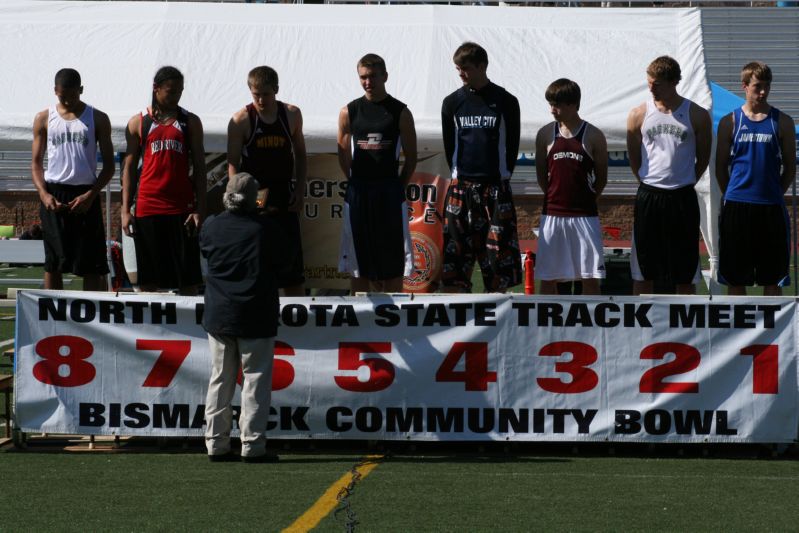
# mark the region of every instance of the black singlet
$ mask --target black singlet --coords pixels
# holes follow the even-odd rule
[[[258,182],[260,188],[269,188],[266,205],[284,210],[288,205],[290,197],[290,183],[293,177],[294,167],[293,147],[286,108],[283,102],[277,101],[278,107],[277,119],[271,125],[262,120],[252,104],[246,106],[249,118],[251,135],[242,151],[242,162],[241,171],[250,173]]]
[[[352,161],[349,178],[356,180],[394,180],[398,178],[399,168],[399,157],[401,149],[399,120],[405,104],[389,95],[379,102],[372,102],[364,97],[354,100],[348,104],[351,138]]]

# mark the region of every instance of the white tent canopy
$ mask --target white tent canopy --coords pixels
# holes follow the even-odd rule
[[[556,78],[568,77],[581,84],[583,99],[581,114],[606,132],[611,150],[624,149],[626,115],[630,108],[647,98],[645,68],[654,57],[667,54],[679,60],[683,71],[680,93],[709,109],[711,101],[704,61],[698,9],[477,7],[417,5],[390,6],[221,4],[197,3],[12,1],[0,3],[0,62],[4,69],[4,97],[0,102],[0,150],[30,149],[32,116],[55,101],[52,91],[54,73],[65,65],[78,69],[83,77],[84,100],[110,114],[116,149],[124,150],[123,133],[127,120],[150,102],[152,77],[159,66],[170,64],[182,69],[187,81],[181,104],[203,119],[207,151],[225,151],[227,123],[232,113],[250,101],[245,76],[254,65],[267,64],[277,69],[281,78],[279,98],[302,107],[310,152],[334,152],[338,111],[348,101],[362,94],[356,74],[356,61],[367,52],[379,53],[387,61],[389,92],[407,103],[416,120],[420,151],[440,152],[440,101],[460,84],[450,57],[458,45],[468,39],[482,44],[489,52],[489,77],[519,97],[522,113],[522,152],[532,152],[535,130],[552,119],[543,96],[546,86]]]

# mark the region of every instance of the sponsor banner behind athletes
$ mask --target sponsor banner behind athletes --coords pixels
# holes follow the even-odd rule
[[[643,441],[660,442],[792,442],[797,436],[796,304],[789,298],[717,298],[687,297],[631,298],[571,297],[554,299],[516,295],[409,296],[357,298],[284,298],[276,349],[270,437],[441,440]],[[206,338],[201,328],[202,299],[185,297],[39,291],[22,291],[17,300],[16,419],[23,431],[56,433],[201,436],[204,426],[204,399],[210,367]]]
[[[314,288],[339,289],[349,289],[349,274],[337,272],[344,198],[346,192],[347,180],[340,169],[336,154],[314,154],[307,157],[307,174],[303,213],[300,218],[305,269],[306,286]]]
[[[301,219],[306,286],[315,288],[338,289],[349,289],[349,274],[337,272],[344,199],[347,185],[335,154],[314,154],[308,156],[308,167],[303,211]],[[405,290],[409,292],[431,292],[436,289],[440,273],[443,244],[443,209],[449,181],[447,164],[443,154],[436,154],[420,160],[406,190],[410,231],[414,250],[414,271],[405,281]]]
[[[431,293],[438,289],[443,261],[443,238],[444,212],[446,204],[446,196],[450,182],[448,167],[444,155],[438,154],[420,161],[406,189],[406,198],[409,208],[409,227],[411,235],[414,257],[414,269],[410,276],[405,277],[403,285],[405,292],[418,293]]]

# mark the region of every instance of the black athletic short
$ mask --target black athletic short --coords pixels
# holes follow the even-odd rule
[[[356,257],[358,277],[372,281],[387,280],[403,276],[406,268],[406,242],[407,214],[405,202],[405,188],[400,180],[373,180],[349,179],[345,197],[346,209],[344,235],[351,235],[351,242],[342,241],[344,250],[353,249]]]
[[[43,204],[40,208],[40,216],[42,228],[45,254],[45,271],[52,273],[72,273],[79,276],[94,275],[104,275],[109,272],[106,251],[106,243],[100,199],[97,196],[85,214],[57,213],[46,209]],[[54,183],[46,183],[47,191],[61,203],[66,204],[91,189],[90,185],[69,185]]]
[[[634,209],[634,230],[635,248],[639,267],[644,280],[670,284],[694,284],[699,262],[700,212],[697,198],[693,185],[676,189],[664,189],[641,184],[637,192]]]
[[[155,215],[135,218],[135,239],[138,284],[142,286],[154,286],[160,289],[178,289],[202,283],[198,238],[195,231],[190,235],[185,225],[189,213],[177,215]]]
[[[273,241],[279,245],[280,255],[278,259],[278,270],[276,275],[279,288],[291,287],[305,282],[302,242],[299,218],[297,212],[282,211],[278,212],[262,212],[262,216],[267,217],[270,222],[267,226],[267,231],[280,232],[280,235],[272,235]]]
[[[720,249],[719,266],[719,281],[730,286],[776,285],[785,286],[790,284],[789,270],[790,250],[789,225],[787,212],[784,205],[769,205],[730,201],[726,201],[722,208],[719,221]]]

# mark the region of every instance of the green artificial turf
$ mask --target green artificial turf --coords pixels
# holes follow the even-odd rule
[[[415,455],[390,456],[356,485],[349,499],[358,531],[789,531],[799,524],[796,489],[799,484],[799,462],[791,460],[692,458],[538,456],[472,456],[438,453],[434,456]],[[15,531],[280,531],[302,515],[326,490],[359,460],[356,455],[308,454],[282,454],[280,464],[209,463],[201,450],[172,453],[0,452],[0,470],[7,486],[1,530]],[[345,531],[347,519],[344,512],[325,516],[317,531]]]
[[[795,461],[688,459],[544,457],[466,460],[449,457],[395,457],[387,460],[358,485],[350,498],[360,531],[543,531],[795,531],[799,522],[796,488],[799,484],[799,464]],[[340,531],[344,520],[329,515],[320,525],[320,531]]]
[[[0,453],[0,474],[5,481],[6,495],[0,527],[3,531],[278,531],[289,525],[320,497],[324,490],[352,466],[354,459],[344,456],[282,456],[282,462],[274,464],[210,463],[202,451],[189,453],[40,453],[18,452]]]

